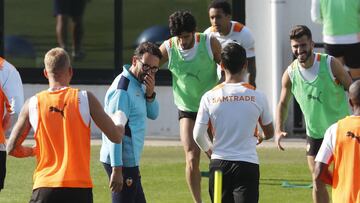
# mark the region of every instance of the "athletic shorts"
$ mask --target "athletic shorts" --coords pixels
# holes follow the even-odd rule
[[[227,203],[257,203],[259,199],[259,180],[260,174],[259,169],[259,165],[252,163],[240,161],[230,161],[215,159],[210,159],[209,170],[210,173],[209,178],[209,191],[212,202],[214,202],[214,178],[215,170],[222,170],[222,202]]]
[[[195,121],[197,116],[197,112],[190,112],[178,110],[178,120],[182,119],[183,118],[189,118]]]
[[[134,167],[124,167],[122,168],[123,180],[123,187],[122,191],[118,193],[112,192],[112,203],[146,203],[146,201],[141,182],[141,178],[139,168],[138,166]],[[112,174],[112,169],[111,165],[104,163],[103,164],[103,165],[110,180],[111,172]]]
[[[325,43],[324,45],[325,53],[335,57],[344,57],[345,64],[350,68],[360,68],[360,43],[350,44],[327,44]]]
[[[60,15],[60,14],[64,15],[68,15],[72,17],[75,17],[82,16],[84,12],[86,4],[86,0],[54,0],[54,16]]]
[[[6,151],[0,151],[0,190],[4,188],[4,184],[6,173],[6,161],[7,155]]]
[[[317,154],[321,146],[323,140],[322,138],[320,139],[316,139],[309,136],[307,136],[306,141],[306,155],[309,156],[314,156],[314,158]]]
[[[29,203],[81,203],[93,203],[93,199],[92,188],[57,188],[41,187],[43,188],[38,188],[34,190],[33,191],[31,199]]]

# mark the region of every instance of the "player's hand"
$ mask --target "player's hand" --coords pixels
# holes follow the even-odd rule
[[[287,132],[282,131],[278,130],[275,132],[275,138],[274,140],[278,148],[278,149],[283,151],[286,150],[282,147],[281,143],[281,140],[282,138],[287,136]]]
[[[262,143],[264,139],[263,135],[260,133],[258,133],[256,137],[257,139],[257,144],[255,145],[258,145]]]
[[[146,87],[146,95],[150,97],[154,92],[155,82],[155,78],[154,74],[147,74],[144,78],[144,83]]]
[[[256,126],[254,133],[254,138],[255,136],[257,140],[257,144],[255,145],[258,145],[262,143],[265,138],[264,135],[264,133],[260,127],[259,129],[259,124],[260,126],[259,122]]]
[[[110,188],[112,192],[121,192],[121,191],[123,187],[123,182],[122,167],[113,167],[112,169],[112,173],[110,177],[109,188]]]

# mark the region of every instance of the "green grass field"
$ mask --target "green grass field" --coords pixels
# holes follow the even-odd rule
[[[281,184],[283,180],[299,184],[307,184],[311,182],[311,178],[308,171],[304,149],[291,149],[281,152],[274,148],[259,148],[261,176],[260,181],[260,202],[265,203],[275,203],[282,202],[297,203],[311,202],[311,189],[287,188],[283,188]],[[188,203],[192,202],[184,177],[184,155],[181,147],[145,147],[141,163],[142,180],[145,194],[148,202],[153,203]],[[7,164],[7,173],[5,189],[0,192],[0,203],[19,203],[28,202],[31,196],[32,178],[35,162],[34,158],[22,159],[18,159],[9,157]],[[91,166],[94,185],[93,193],[95,203],[106,203],[110,201],[107,176],[102,166],[99,161],[99,146],[94,146],[92,150]],[[207,178],[203,178],[202,185],[202,195],[205,202],[210,203],[207,190],[208,184]],[[208,160],[203,154],[201,165],[201,171],[207,171],[208,167]]]

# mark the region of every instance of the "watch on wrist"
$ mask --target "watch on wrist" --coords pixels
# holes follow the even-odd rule
[[[145,94],[146,99],[150,100],[155,98],[156,96],[156,92],[153,92],[151,96],[147,96],[147,94]]]

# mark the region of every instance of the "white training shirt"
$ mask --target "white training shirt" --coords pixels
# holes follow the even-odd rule
[[[10,114],[19,114],[23,105],[24,101],[24,97],[22,81],[19,73],[13,65],[8,62],[4,59],[0,58],[0,84],[3,91],[5,95],[8,100],[10,107]],[[6,145],[4,144],[0,144],[0,151],[6,151]],[[6,108],[5,111],[6,113]]]
[[[3,90],[8,100],[11,107],[12,112],[10,113],[14,113],[19,114],[23,105],[24,101],[24,97],[22,81],[19,73],[13,65],[4,60],[2,65],[2,67],[0,63],[0,79],[1,87]]]
[[[324,138],[321,146],[316,156],[315,161],[317,162],[321,162],[327,164],[328,164],[333,154],[335,149],[337,132],[338,123],[337,122],[333,124],[325,131]]]
[[[209,118],[214,129],[214,134],[212,154],[211,159],[217,159],[235,161],[243,161],[257,164],[259,163],[256,149],[257,140],[254,134],[257,123],[261,121],[263,125],[269,125],[272,121],[272,117],[270,113],[269,106],[265,94],[257,90],[249,89],[245,83],[222,83],[204,94],[201,101],[195,125],[208,125]],[[202,146],[198,143],[202,149],[206,149],[206,146]],[[199,135],[193,135],[196,136],[208,136],[204,134]]]
[[[179,47],[178,45],[181,56],[184,58],[185,61],[189,61],[193,59],[195,56],[197,52],[197,49],[199,45],[199,41],[198,43],[197,40],[195,40],[194,45],[192,48],[188,49],[182,49],[180,45]],[[213,59],[213,54],[210,42],[210,35],[206,35],[206,45],[210,58]],[[164,44],[168,54],[168,58],[170,59],[171,58],[170,45],[169,39],[164,42]],[[196,37],[194,33],[194,39],[196,39]]]
[[[206,34],[215,36],[218,39],[223,49],[228,43],[235,42],[239,44],[246,50],[246,54],[247,58],[254,57],[255,55],[255,41],[253,35],[250,30],[250,29],[245,26],[235,21],[231,21],[231,27],[230,31],[226,36],[222,36],[219,32],[214,32],[211,27],[207,28],[204,32]],[[243,26],[241,30],[237,32],[234,28],[236,24],[240,24],[242,26]]]
[[[80,113],[83,119],[84,123],[90,125],[90,118],[91,120],[89,105],[87,93],[87,91],[83,90],[79,90],[78,98],[79,100],[79,105]],[[38,100],[36,96],[37,95],[33,96],[32,96],[29,101],[29,117],[30,123],[34,131],[34,133],[37,129],[38,123]],[[67,88],[69,87],[64,87],[59,90],[62,90]],[[49,89],[48,89],[48,91],[53,91]]]

